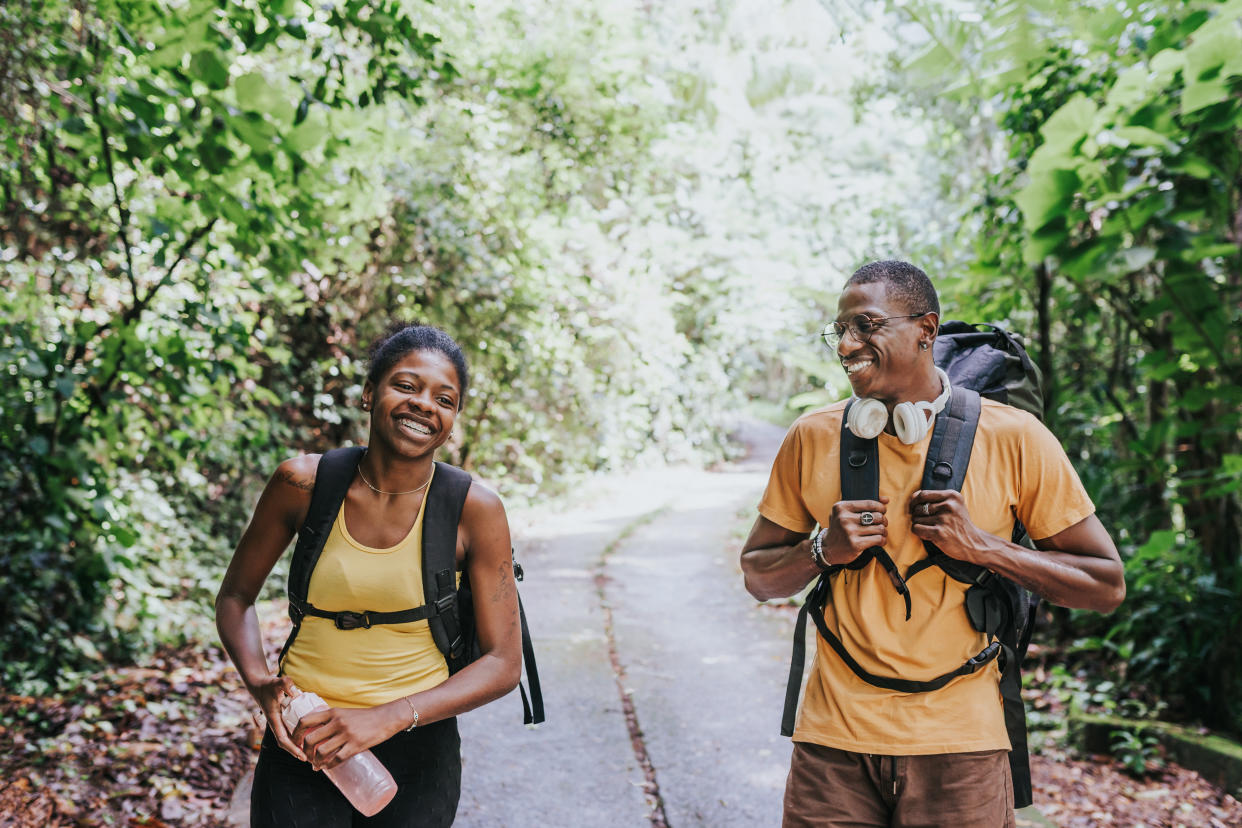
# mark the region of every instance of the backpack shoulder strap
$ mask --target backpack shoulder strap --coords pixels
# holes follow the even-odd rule
[[[847,426],[849,410],[855,403],[851,399],[843,412],[840,447],[840,477],[843,500],[877,500],[879,493],[879,484],[878,445],[876,439],[863,439],[854,434]]]
[[[980,395],[972,389],[954,386],[952,390],[949,406],[937,417],[925,465],[922,487],[928,489],[952,489],[960,492],[965,479],[981,411]]]
[[[840,444],[840,477],[843,500],[878,500],[880,475],[878,456],[878,442],[875,438],[863,439],[854,434],[847,426],[849,409],[855,403],[852,399],[847,405],[843,413]],[[861,569],[874,560],[883,568],[898,593],[904,598],[907,621],[911,615],[911,599],[908,588],[891,557],[883,547],[877,546],[869,549],[844,567],[853,570]]]
[[[969,388],[954,386],[948,407],[937,416],[925,463],[924,472],[920,487],[929,490],[954,490],[960,492],[963,487],[972,452],[981,410],[981,396]],[[920,571],[933,565],[940,566],[949,576],[970,584],[988,571],[974,564],[950,558],[929,542],[924,542],[928,557],[916,562],[906,573],[907,580]]]
[[[309,507],[298,537],[290,567],[288,589],[290,596],[302,601],[306,600],[311,576],[332,526],[335,521],[365,449],[359,446],[332,449],[321,455]]]
[[[436,613],[430,616],[429,623],[434,641],[449,663],[450,672],[454,672],[465,664],[468,655],[462,630],[456,580],[456,553],[459,522],[472,479],[468,472],[448,464],[436,461],[434,479],[427,493],[423,519],[422,552],[422,575],[425,604],[436,607]]]
[[[312,574],[365,450],[361,445],[330,450],[322,454],[319,461],[309,506],[298,536],[290,566],[287,587],[289,602],[289,613],[293,626],[280,655],[281,663],[297,635],[304,612]]]

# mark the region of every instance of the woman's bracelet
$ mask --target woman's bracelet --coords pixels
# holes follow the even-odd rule
[[[419,713],[413,704],[411,697],[406,696],[405,699],[413,715],[413,719],[410,725],[404,729],[404,732],[409,732],[414,730],[417,726],[419,722]]]

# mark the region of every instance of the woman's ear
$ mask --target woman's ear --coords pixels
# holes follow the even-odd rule
[[[364,382],[361,400],[361,407],[363,411],[370,411],[372,403],[373,388],[369,379]]]

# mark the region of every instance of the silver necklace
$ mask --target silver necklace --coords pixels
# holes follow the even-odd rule
[[[409,494],[418,492],[425,488],[429,483],[432,477],[434,471],[434,467],[425,482],[415,489],[402,492],[390,492],[379,489],[370,482],[361,471],[360,463],[357,470],[359,476],[367,486],[375,492],[380,494],[396,496]]]

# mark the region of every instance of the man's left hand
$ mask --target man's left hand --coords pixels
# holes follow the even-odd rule
[[[912,532],[921,539],[932,543],[948,556],[978,564],[986,548],[988,535],[980,530],[972,521],[960,492],[953,490],[918,490],[911,497],[909,508],[912,522]]]

